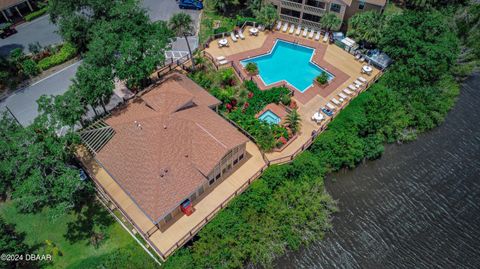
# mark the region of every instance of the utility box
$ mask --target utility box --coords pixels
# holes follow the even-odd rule
[[[188,199],[182,203],[180,207],[182,212],[186,215],[189,216],[193,213],[193,207],[191,201]]]

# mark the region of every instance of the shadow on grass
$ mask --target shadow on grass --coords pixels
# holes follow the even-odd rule
[[[97,242],[100,237],[100,241],[106,239],[105,229],[114,223],[114,219],[110,215],[106,209],[97,201],[93,192],[89,192],[82,196],[82,201],[80,201],[74,209],[75,219],[67,224],[67,231],[64,237],[71,243],[73,243],[84,240],[89,240],[89,244]]]

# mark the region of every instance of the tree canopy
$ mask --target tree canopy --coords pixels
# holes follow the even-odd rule
[[[348,29],[347,36],[348,36],[360,42],[363,41],[367,42],[371,44],[377,44],[382,36],[383,29],[385,22],[385,16],[379,12],[373,11],[368,11],[366,12],[361,12],[357,13],[349,19],[348,24]]]
[[[56,213],[61,214],[73,207],[78,197],[77,195],[85,186],[84,182],[80,181],[79,171],[66,165],[70,161],[73,142],[77,141],[75,136],[69,133],[65,136],[56,135],[58,124],[52,123],[55,119],[44,115],[38,116],[31,125],[24,128],[20,126],[7,114],[3,114],[0,120],[0,145],[2,145],[2,157],[0,161],[0,166],[2,177],[2,192],[11,192],[13,200],[22,212],[35,212],[47,205],[53,208]]]
[[[332,30],[337,30],[341,26],[342,22],[335,14],[331,13],[328,13],[322,17],[320,21],[320,24],[329,31]]]

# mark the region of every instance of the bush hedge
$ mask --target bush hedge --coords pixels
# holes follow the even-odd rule
[[[41,16],[42,16],[47,13],[48,9],[48,7],[44,7],[38,10],[28,14],[24,16],[25,20],[27,21],[31,21]]]
[[[77,55],[77,49],[70,43],[65,43],[58,52],[48,57],[44,58],[38,62],[38,68],[42,70],[46,70],[52,67],[63,63],[73,58]]]

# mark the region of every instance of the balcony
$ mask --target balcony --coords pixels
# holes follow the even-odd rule
[[[316,7],[307,5],[304,5],[304,11],[305,11],[314,15],[321,15],[325,14],[326,10],[321,8]]]
[[[281,0],[281,7],[289,8],[291,9],[302,10],[302,4],[300,3],[294,2],[287,0]]]
[[[280,18],[281,20],[289,23],[298,24],[300,19],[295,17],[290,16],[282,14],[280,14]]]

